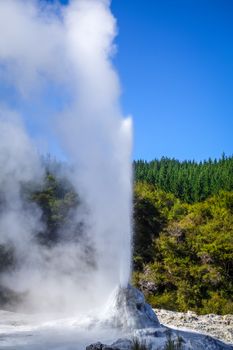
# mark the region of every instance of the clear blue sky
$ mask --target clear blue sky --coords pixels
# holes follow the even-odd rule
[[[115,63],[120,73],[123,89],[123,105],[126,112],[132,113],[134,120],[135,134],[134,157],[148,159],[164,156],[175,157],[179,159],[195,159],[199,160],[210,157],[219,157],[224,150],[227,155],[233,154],[233,2],[229,0],[139,0],[129,1],[113,0],[112,7],[114,13],[118,20],[119,34],[117,41],[119,52]]]
[[[112,0],[112,10],[118,22],[119,32],[117,40],[118,52],[114,62],[119,73],[122,85],[122,104],[125,115],[132,114],[134,122],[134,159],[145,159],[149,160],[163,156],[174,157],[180,159],[193,159],[200,160],[211,157],[220,157],[223,151],[228,155],[233,155],[233,0]],[[59,0],[64,4],[68,0]]]

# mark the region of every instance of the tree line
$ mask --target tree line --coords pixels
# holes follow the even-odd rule
[[[184,311],[194,310],[200,313],[216,313],[220,314],[233,313],[233,199],[232,176],[233,158],[223,156],[220,160],[198,163],[186,161],[182,162],[165,158],[148,163],[143,161],[134,162],[135,175],[133,213],[134,220],[133,259],[133,276],[132,283],[143,291],[148,301],[155,307]],[[43,222],[43,229],[37,232],[35,237],[40,245],[52,246],[58,244],[61,230],[67,232],[67,239],[85,234],[85,228],[82,222],[73,222],[73,211],[77,213],[81,200],[64,173],[60,163],[49,159],[44,162],[46,170],[43,181],[39,187],[32,184],[24,184],[21,189],[24,202],[32,205],[36,205],[40,208]],[[0,275],[17,268],[13,246],[0,244]],[[0,306],[18,302],[18,296],[13,291],[3,288],[0,283]],[[92,252],[92,248],[87,241],[87,250]],[[207,177],[209,181],[205,182]]]
[[[178,198],[188,203],[193,203],[202,201],[211,196],[217,194],[220,190],[231,191],[233,190],[233,156],[226,157],[224,153],[220,159],[210,159],[202,162],[188,161],[181,161],[164,157],[149,162],[142,160],[134,161],[133,164],[135,182],[143,182],[151,184],[157,188],[173,194]]]

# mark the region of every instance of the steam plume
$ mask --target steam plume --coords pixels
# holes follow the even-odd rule
[[[57,139],[67,158],[74,165],[70,177],[82,200],[83,209],[77,213],[73,220],[85,222],[86,237],[92,244],[95,257],[95,268],[90,268],[85,260],[84,242],[66,241],[64,231],[62,244],[48,250],[37,246],[32,238],[36,228],[22,228],[29,238],[21,240],[22,245],[27,241],[33,248],[25,263],[11,276],[5,276],[5,283],[12,286],[15,282],[21,291],[27,290],[32,304],[38,303],[45,308],[52,306],[57,309],[62,304],[71,309],[75,303],[78,310],[103,301],[116,285],[126,286],[130,278],[131,244],[131,144],[132,140],[131,129],[131,119],[123,117],[119,103],[120,87],[118,77],[111,62],[111,58],[115,51],[114,40],[116,33],[116,22],[110,10],[110,2],[105,0],[74,0],[69,6],[62,8],[39,5],[37,1],[9,0],[0,2],[0,30],[6,34],[0,38],[0,76],[6,84],[14,87],[20,100],[26,104],[40,98],[46,107],[46,100],[43,96],[43,91],[53,85],[64,90],[70,97],[61,114],[54,112],[56,123],[55,127]],[[24,164],[19,156],[19,151],[28,162],[24,169],[30,168],[29,178],[38,172],[35,157],[26,157],[27,152],[22,146],[24,140],[18,139],[20,146],[15,148],[10,155],[16,169]],[[15,220],[17,226],[21,227],[21,217],[25,212],[20,203],[18,216]],[[1,138],[0,145],[0,154],[4,155],[11,143],[3,144]],[[12,232],[13,241],[18,239],[20,234],[13,227]],[[15,184],[20,182],[17,172],[13,171]],[[37,213],[36,226],[41,224]],[[22,249],[27,249],[26,244]]]

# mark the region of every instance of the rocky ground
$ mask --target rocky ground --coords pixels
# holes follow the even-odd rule
[[[100,309],[98,314],[87,314],[82,317],[62,318],[57,315],[40,315],[22,314],[0,310],[0,349],[17,350],[84,350],[87,346],[87,350],[130,350],[136,346],[135,341],[147,348],[153,350],[161,350],[173,348],[187,350],[233,350],[233,315],[223,316],[210,315],[200,316],[190,312],[186,314],[162,310],[155,310],[155,314],[150,305],[146,304],[143,294],[138,290],[129,285],[125,288],[119,288],[115,290],[106,306]],[[159,320],[163,326],[160,325]]]
[[[159,320],[163,324],[172,327],[185,328],[193,330],[210,335],[216,338],[225,342],[233,344],[233,315],[227,315],[221,316],[213,314],[199,316],[195,313],[190,311],[186,313],[176,312],[159,309],[154,309]]]

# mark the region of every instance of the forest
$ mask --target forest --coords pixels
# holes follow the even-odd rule
[[[181,162],[174,159],[165,158],[148,162],[142,160],[134,162],[135,185],[134,192],[134,273],[133,280],[137,287],[143,290],[149,302],[155,307],[183,311],[192,310],[201,314],[212,313],[222,314],[233,313],[233,157],[227,157],[223,154],[220,160],[209,160],[204,162],[186,161]]]
[[[143,291],[148,301],[155,307],[182,311],[193,310],[200,314],[211,313],[224,314],[233,313],[233,157],[226,157],[224,154],[220,160],[210,160],[199,163],[192,161],[180,162],[174,159],[164,158],[150,162],[140,160],[133,163],[134,173],[133,230],[133,272],[132,283]],[[79,197],[65,176],[61,176],[59,170],[60,164],[47,159],[45,166],[44,182],[39,188],[27,183],[22,186],[22,195],[28,203],[35,204],[41,209],[44,225],[42,231],[37,233],[37,239],[40,244],[49,246],[56,244],[61,229],[65,227],[72,228],[74,234],[82,234],[82,223],[72,227],[72,211],[78,208],[80,201]],[[15,268],[14,252],[11,246],[0,245],[0,274]],[[0,307],[18,298],[11,291],[0,287]]]
[[[135,181],[138,182],[145,182],[153,185],[157,188],[167,192],[172,193],[178,198],[187,203],[193,203],[202,201],[208,198],[209,196],[217,194],[220,190],[231,191],[233,190],[233,157],[226,157],[224,153],[218,161],[217,159],[200,162],[190,161],[180,161],[163,157],[159,160],[154,160],[150,162],[141,160],[133,162]]]

